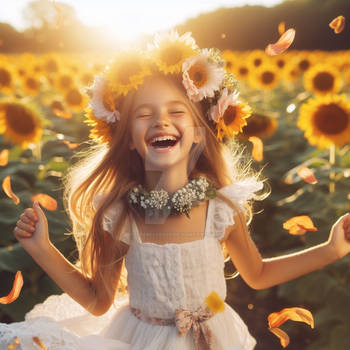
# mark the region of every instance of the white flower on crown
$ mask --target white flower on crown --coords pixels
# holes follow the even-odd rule
[[[193,101],[196,102],[208,97],[214,97],[215,91],[219,90],[225,76],[225,69],[216,63],[209,60],[210,51],[207,49],[203,49],[199,55],[190,57],[185,60],[182,66],[183,78],[183,84],[186,89],[188,97]]]
[[[93,109],[95,117],[104,121],[108,123],[113,123],[117,121],[115,120],[120,120],[120,112],[117,110],[111,111],[107,109],[104,105],[103,100],[103,93],[105,89],[106,82],[101,74],[95,77],[93,85],[91,89],[92,95],[91,102],[90,100],[89,106]]]
[[[224,114],[226,110],[229,106],[233,106],[237,105],[241,102],[238,99],[239,93],[236,89],[233,93],[228,94],[228,89],[224,88],[220,97],[218,100],[216,105],[212,106],[209,112],[209,114],[212,120],[217,123],[219,120]]]

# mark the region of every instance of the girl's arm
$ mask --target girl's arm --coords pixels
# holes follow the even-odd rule
[[[333,226],[328,241],[313,247],[294,253],[278,257],[267,259],[262,259],[258,250],[251,238],[244,218],[242,214],[235,216],[235,223],[241,223],[241,225],[235,224],[225,241],[226,246],[232,261],[246,283],[255,289],[265,289],[294,279],[308,273],[321,268],[341,258],[350,252],[350,214],[345,215],[338,220]]]
[[[98,316],[106,312],[109,308],[113,301],[108,295],[103,283],[96,282],[98,288],[94,288],[90,280],[83,275],[73,264],[69,262],[51,242],[49,238],[47,220],[43,212],[36,202],[32,208],[28,208],[21,216],[14,231],[15,236],[18,241],[41,267],[53,280],[60,288],[92,314]],[[120,277],[122,260],[113,266],[114,270],[114,277],[111,287],[115,292]],[[112,239],[108,233],[107,238]]]

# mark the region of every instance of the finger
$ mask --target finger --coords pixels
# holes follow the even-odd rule
[[[34,208],[26,208],[24,212],[26,216],[32,220],[37,221],[38,221],[37,215],[33,209]]]
[[[14,234],[16,238],[27,238],[32,237],[32,234],[25,231],[21,229],[16,226],[14,230]]]
[[[35,231],[35,227],[33,225],[29,224],[27,224],[23,222],[20,220],[18,221],[17,222],[17,227],[19,227],[19,228],[28,232],[32,232],[31,233]]]
[[[34,220],[32,220],[27,216],[23,213],[20,216],[20,220],[24,222],[25,223],[35,225],[36,221]]]

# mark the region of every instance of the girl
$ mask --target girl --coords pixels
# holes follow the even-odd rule
[[[333,226],[327,242],[295,254],[263,260],[249,234],[247,219],[251,219],[250,199],[263,199],[269,192],[257,194],[264,182],[251,168],[242,166],[238,147],[233,141],[224,143],[237,133],[249,113],[249,108],[237,98],[234,78],[224,70],[224,64],[217,50],[200,50],[188,33],[182,36],[174,33],[156,38],[155,44],[146,52],[122,52],[95,81],[89,92],[91,100],[87,115],[89,124],[93,126],[91,136],[101,141],[86,158],[72,169],[66,180],[65,199],[79,253],[79,262],[72,266],[50,242],[46,217],[37,203],[23,212],[14,231],[15,237],[65,293],[60,296],[52,296],[28,313],[24,322],[0,325],[0,344],[2,349],[19,339],[19,349],[33,349],[33,337],[37,337],[50,350],[128,349],[137,350],[213,349],[218,350],[252,350],[256,342],[237,313],[225,302],[223,312],[215,312],[210,306],[210,296],[213,291],[224,301],[226,296],[226,287],[223,269],[225,258],[229,256],[244,280],[254,289],[263,289],[291,280],[344,257],[350,250],[350,214],[344,215]],[[123,278],[123,261],[127,269],[128,295],[117,298]]]

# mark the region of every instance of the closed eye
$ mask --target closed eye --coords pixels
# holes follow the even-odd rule
[[[182,114],[186,112],[182,111],[178,110],[179,111],[172,111],[169,113],[174,114]]]

